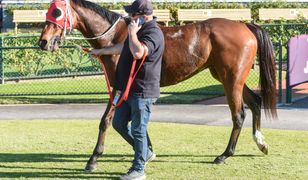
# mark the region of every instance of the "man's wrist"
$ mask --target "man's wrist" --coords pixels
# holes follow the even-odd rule
[[[104,48],[102,48],[100,49],[98,54],[100,55],[104,55]]]
[[[129,31],[128,35],[129,34],[131,36],[137,36],[137,31],[136,31],[132,30],[134,31]]]

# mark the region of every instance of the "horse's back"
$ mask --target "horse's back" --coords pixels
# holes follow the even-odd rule
[[[246,25],[245,23],[235,21],[222,18],[212,18],[214,19],[210,19],[200,22],[210,28],[211,38],[211,40],[217,42],[215,43],[224,44],[229,43],[233,45],[234,46],[241,46],[241,47],[245,44],[250,41],[254,41],[256,44],[256,38]]]
[[[173,46],[177,45],[181,47],[186,44],[190,41],[197,36],[199,41],[209,39],[212,44],[220,45],[222,49],[229,44],[233,46],[238,46],[237,48],[244,46],[248,43],[254,42],[256,45],[256,39],[253,33],[248,28],[245,23],[235,21],[222,18],[213,18],[195,23],[189,24],[183,26],[167,27],[162,27],[162,31],[164,32],[165,38],[167,44],[173,44]]]

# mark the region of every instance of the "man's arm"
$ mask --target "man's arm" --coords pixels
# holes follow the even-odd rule
[[[90,54],[93,55],[99,55],[97,56],[104,55],[119,55],[121,52],[124,44],[122,43],[120,43],[113,46],[107,47],[106,47],[99,49],[95,49],[91,50]]]
[[[136,21],[131,21],[128,28],[129,43],[129,47],[132,54],[135,59],[140,59],[145,55],[143,54],[147,54],[148,50],[146,46],[147,45],[142,45],[140,41],[138,40],[137,33],[141,27],[142,26],[138,26],[139,20],[139,19]]]

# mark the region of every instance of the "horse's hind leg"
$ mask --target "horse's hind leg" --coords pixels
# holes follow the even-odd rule
[[[232,131],[229,141],[228,145],[224,153],[217,157],[214,161],[215,164],[219,164],[224,162],[226,158],[227,158],[234,155],[235,148],[241,131],[244,120],[246,115],[243,104],[241,101],[239,107],[241,108],[237,110],[239,111],[234,111],[234,109],[230,108],[232,113],[233,128]]]
[[[261,132],[261,127],[260,123],[261,115],[261,98],[260,96],[256,94],[245,85],[244,88],[243,93],[243,97],[244,101],[251,110],[252,111],[253,119],[253,138],[256,143],[258,147],[264,154],[268,154],[268,146],[264,140],[264,138]]]
[[[239,83],[236,83],[231,77],[233,76],[224,76],[229,78],[222,80],[215,69],[213,67],[209,67],[211,73],[213,77],[223,83],[225,89],[225,93],[227,97],[228,103],[231,111],[233,124],[233,127],[230,139],[227,147],[223,154],[217,157],[214,161],[214,163],[218,164],[223,163],[225,159],[233,155],[234,153],[238,138],[241,131],[244,120],[246,115],[242,100],[242,87],[244,86]],[[227,79],[230,78],[232,79]]]

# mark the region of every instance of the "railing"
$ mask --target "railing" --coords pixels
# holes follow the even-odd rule
[[[28,42],[37,42],[39,36],[22,36],[4,37],[0,37],[1,42],[0,51],[1,57],[0,62],[1,79],[2,85],[0,85],[0,96],[5,96],[56,95],[97,94],[107,94],[107,89],[104,80],[103,73],[97,60],[85,54],[75,47],[72,42],[60,47],[61,49],[55,53],[41,51],[38,46],[31,46],[26,43],[21,43],[23,39],[32,39]],[[223,94],[223,88],[217,81],[213,79],[208,71],[205,71],[189,80],[174,86],[162,88],[162,94],[179,94],[202,95],[212,95]],[[20,46],[7,46],[6,43],[15,41]],[[34,66],[38,66],[37,70],[29,69]],[[49,89],[41,89],[41,86],[47,86]],[[27,57],[29,57],[33,57],[35,62]],[[68,65],[62,62],[72,63]],[[61,65],[66,65],[66,67],[61,67]],[[76,67],[69,67],[69,65],[74,66]],[[80,58],[80,60],[76,60],[76,58]],[[203,85],[199,83],[203,81]],[[59,86],[59,84],[67,84],[63,85]],[[75,64],[70,62],[76,62]]]

